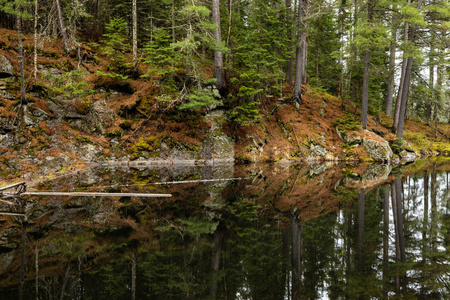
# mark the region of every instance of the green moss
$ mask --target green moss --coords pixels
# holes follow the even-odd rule
[[[82,143],[93,144],[92,140],[88,137],[84,136],[76,136],[76,139]]]

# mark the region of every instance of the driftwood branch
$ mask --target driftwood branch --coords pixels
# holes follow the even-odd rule
[[[135,197],[172,197],[172,194],[158,194],[136,193],[111,193],[91,192],[25,192],[20,195],[37,196],[59,196],[82,197]]]
[[[18,187],[19,186],[27,184],[24,182],[18,182],[20,183],[16,183],[8,186],[2,187],[1,186],[0,191],[2,191]]]

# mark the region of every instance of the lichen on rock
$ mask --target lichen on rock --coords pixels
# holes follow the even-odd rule
[[[363,144],[366,151],[371,158],[376,161],[391,161],[393,156],[392,150],[387,141],[381,137],[367,130],[364,130]]]

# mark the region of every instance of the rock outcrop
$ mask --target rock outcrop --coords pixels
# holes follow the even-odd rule
[[[387,162],[392,161],[393,153],[391,148],[388,142],[381,137],[367,130],[364,130],[364,134],[363,143],[364,147],[368,154],[374,161]]]
[[[0,54],[0,78],[6,78],[14,76],[14,73],[12,65],[10,62],[4,55]]]

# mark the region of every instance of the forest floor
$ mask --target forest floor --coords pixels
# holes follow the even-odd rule
[[[76,48],[70,53],[64,53],[61,40],[46,38],[39,39],[37,83],[33,79],[33,37],[25,35],[23,41],[25,52],[25,66],[27,97],[27,112],[20,112],[20,81],[16,31],[0,29],[0,51],[13,65],[15,77],[7,79],[0,78],[0,118],[3,124],[14,124],[13,128],[3,128],[3,139],[0,145],[0,173],[6,178],[12,179],[25,174],[53,172],[63,172],[85,168],[86,147],[97,148],[93,161],[112,160],[129,160],[153,158],[160,155],[163,143],[171,148],[198,152],[212,124],[205,118],[206,110],[192,112],[176,109],[181,102],[175,94],[167,96],[156,76],[121,79],[113,79],[107,76],[99,75],[97,71],[108,72],[108,58],[101,53],[100,49],[83,46],[79,53]],[[307,160],[311,156],[312,146],[320,146],[330,151],[323,159],[334,161],[368,161],[369,157],[362,147],[350,147],[341,140],[336,131],[337,127],[365,136],[359,124],[359,105],[336,97],[309,86],[303,86],[303,103],[298,109],[290,103],[291,85],[280,86],[283,96],[262,95],[260,101],[261,120],[249,126],[241,126],[229,121],[224,124],[225,132],[235,141],[235,158],[237,162],[261,161],[268,162]],[[449,152],[450,124],[438,124],[438,138],[434,136],[435,128],[419,120],[407,119],[405,126],[404,138],[418,154],[425,155]],[[367,129],[383,137],[391,144],[397,139],[390,131],[392,120],[383,114],[379,116],[369,116]],[[212,77],[212,66],[206,64],[203,71],[206,78]],[[30,111],[29,122],[15,123]],[[141,63],[140,74],[146,74],[149,67]],[[183,74],[177,72],[176,79],[182,83]],[[46,159],[48,168],[39,171]],[[54,163],[49,157],[63,158]],[[127,58],[131,59],[131,53],[126,53]]]

